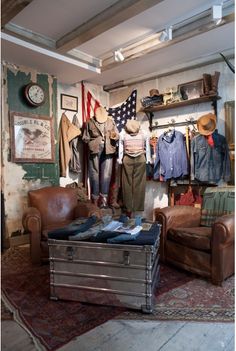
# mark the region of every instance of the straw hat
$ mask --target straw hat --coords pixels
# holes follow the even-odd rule
[[[151,89],[149,92],[149,96],[151,97],[160,95],[158,90],[156,89]]]
[[[197,121],[197,127],[200,134],[203,135],[207,136],[212,134],[216,128],[216,118],[215,114],[209,113],[208,114],[201,116]]]
[[[137,134],[139,132],[140,128],[140,122],[136,121],[138,120],[134,120],[128,119],[130,120],[127,120],[125,127],[126,131],[130,134]]]
[[[95,112],[95,117],[97,121],[97,122],[102,123],[106,122],[108,117],[108,114],[105,108],[100,106],[100,107],[97,108]]]

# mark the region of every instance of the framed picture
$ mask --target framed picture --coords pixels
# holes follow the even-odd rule
[[[72,111],[78,112],[78,97],[64,94],[61,94],[61,109]]]
[[[200,80],[197,80],[178,85],[178,90],[180,93],[183,99],[184,100],[188,100],[198,98],[204,95],[203,86],[203,79],[198,79]]]
[[[10,114],[11,144],[11,158],[12,162],[37,163],[55,163],[55,145],[54,141],[53,120],[52,118],[45,116],[24,113],[12,112]]]

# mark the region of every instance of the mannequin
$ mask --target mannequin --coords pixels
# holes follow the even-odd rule
[[[143,211],[144,209],[146,179],[146,163],[149,163],[151,159],[150,154],[150,149],[149,138],[146,133],[140,130],[140,122],[133,120],[128,120],[125,126],[124,132],[120,135],[119,144],[119,154],[118,161],[122,166],[122,187],[123,203],[126,209],[128,216],[131,216],[133,211]]]
[[[119,133],[112,117],[108,116],[107,111],[102,107],[98,107],[95,112],[95,115],[87,123],[82,138],[85,143],[88,143],[89,153],[88,169],[91,186],[91,201],[100,207],[108,207],[108,195],[111,177],[113,157],[116,151],[116,142],[119,138]]]

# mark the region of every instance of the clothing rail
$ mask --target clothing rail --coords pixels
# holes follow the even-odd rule
[[[197,121],[193,120],[189,121],[191,120],[185,120],[187,121],[179,122],[174,122],[163,124],[155,124],[150,127],[153,129],[158,129],[172,127],[178,126],[182,126],[193,125],[197,123]],[[156,123],[158,123],[157,121]]]

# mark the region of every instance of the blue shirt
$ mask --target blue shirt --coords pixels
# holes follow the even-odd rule
[[[187,153],[185,141],[184,136],[181,132],[174,130],[163,134],[159,137],[156,148],[156,157],[154,165],[154,179],[159,179],[161,174],[165,180],[182,177],[188,174],[188,166]]]
[[[224,136],[215,131],[212,135],[214,143],[214,147],[212,147],[208,144],[206,136],[200,135],[196,135],[191,142],[191,179],[194,180],[195,179],[199,181],[204,182],[218,183],[219,181],[223,181],[227,182],[231,180],[230,163],[230,159],[229,154],[228,145]]]

